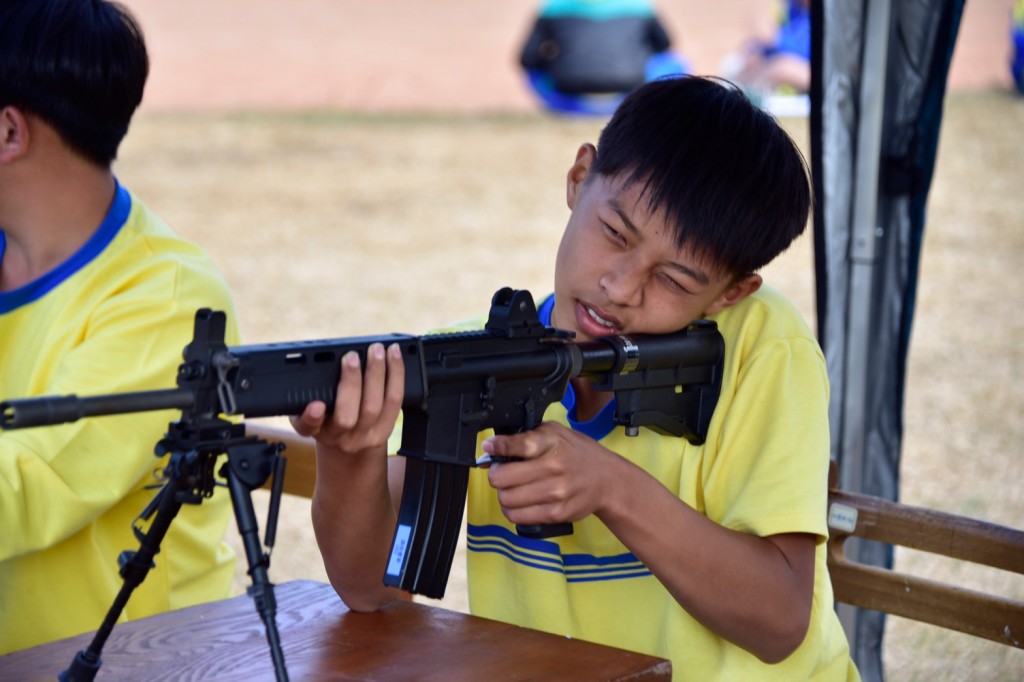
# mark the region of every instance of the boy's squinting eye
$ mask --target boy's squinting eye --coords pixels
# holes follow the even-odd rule
[[[603,228],[610,238],[619,243],[625,243],[625,239],[623,235],[609,224],[602,220],[601,224]]]
[[[681,293],[686,294],[690,293],[689,289],[668,274],[662,274],[661,279],[669,289],[677,293]]]

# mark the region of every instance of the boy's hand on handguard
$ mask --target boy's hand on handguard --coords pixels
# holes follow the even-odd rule
[[[538,428],[518,434],[493,436],[483,443],[484,457],[481,466],[488,466],[488,483],[497,490],[499,502],[506,517],[513,523],[528,525],[573,522],[598,512],[605,496],[610,474],[616,467],[606,465],[602,460],[620,457],[589,437],[556,422],[544,422]],[[497,458],[513,458],[520,461],[487,463],[487,455]]]
[[[325,403],[317,400],[309,404],[300,416],[290,418],[293,427],[299,434],[315,438],[321,446],[346,453],[357,453],[386,448],[387,441],[396,423],[404,397],[404,363],[400,347],[396,343],[387,348],[380,343],[374,343],[367,350],[366,370],[362,371],[360,357],[353,351],[343,355],[341,362],[341,371],[333,413],[327,415]]]

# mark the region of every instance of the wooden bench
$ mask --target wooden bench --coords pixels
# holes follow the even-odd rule
[[[834,465],[830,476],[828,564],[836,601],[919,621],[980,637],[1016,648],[1024,648],[1024,601],[965,588],[853,561],[845,554],[845,544],[852,536],[1000,569],[1024,575],[1024,531],[961,516],[903,504],[868,495],[843,491],[835,488],[835,469]]]
[[[848,538],[856,537],[993,567],[1024,575],[1024,531],[951,514],[902,504],[863,494],[842,491],[835,487],[835,466],[830,474],[828,564],[836,600],[857,607],[880,611],[966,633],[1018,648],[1024,648],[1024,601],[985,593],[856,562],[846,556],[844,548]],[[284,484],[285,493],[308,498],[312,496],[316,477],[315,456],[309,444],[291,431],[249,422],[248,433],[285,444],[288,463]]]

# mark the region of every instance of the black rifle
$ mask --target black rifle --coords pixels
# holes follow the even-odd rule
[[[188,453],[195,453],[196,424],[216,426],[201,433],[205,451],[232,454],[232,446],[265,449],[244,459],[249,490],[265,483],[273,466],[280,466],[274,482],[279,489],[284,464],[278,448],[244,435],[244,424],[230,424],[220,415],[243,415],[249,418],[300,414],[310,402],[318,400],[333,408],[342,355],[354,350],[363,360],[371,343],[399,344],[405,363],[402,442],[398,454],[406,457],[405,484],[385,584],[434,598],[443,597],[461,528],[470,468],[476,464],[478,433],[489,428],[502,435],[537,428],[548,406],[562,398],[571,378],[586,377],[616,396],[616,421],[632,436],[643,426],[699,444],[704,440],[720,391],[725,344],[714,322],[699,320],[675,334],[611,336],[584,343],[573,343],[573,333],[542,325],[530,292],[505,288],[494,294],[484,330],[420,336],[390,335],[229,347],[224,342],[225,314],[204,309],[197,312],[194,338],[185,350],[175,389],[95,397],[57,396],[0,402],[0,426],[6,429],[71,422],[84,417],[172,408],[182,409],[182,420],[173,423],[157,454],[179,451],[183,434]],[[544,538],[573,532],[571,523],[516,528],[520,534]],[[225,470],[240,526],[239,505],[247,502],[251,517],[251,500],[230,483],[241,477],[230,466]],[[272,586],[265,579],[266,558],[260,556],[254,522],[245,519],[254,548],[249,559],[259,564],[272,601]],[[276,522],[276,506],[272,497],[270,510]]]

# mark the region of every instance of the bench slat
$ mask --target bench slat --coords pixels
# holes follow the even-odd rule
[[[961,516],[903,504],[868,495],[833,489],[829,490],[829,515],[830,531],[828,561],[831,581],[837,601],[951,629],[1017,648],[1024,648],[1024,601],[964,588],[850,560],[845,553],[845,543],[852,536],[1024,574],[1024,531]]]

